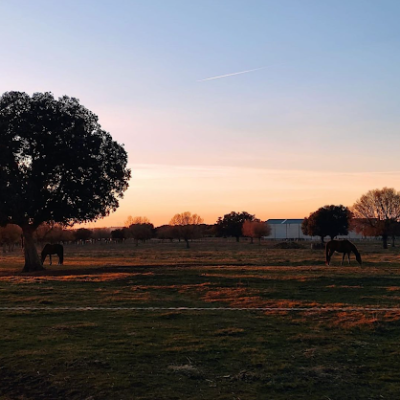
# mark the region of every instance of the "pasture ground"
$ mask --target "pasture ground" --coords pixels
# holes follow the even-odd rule
[[[192,248],[186,249],[184,243],[109,244],[71,245],[65,247],[65,266],[46,266],[46,272],[21,274],[23,262],[20,252],[2,254],[0,261],[0,335],[0,399],[227,399],[331,399],[397,399],[400,392],[400,252],[397,247],[383,250],[380,243],[368,242],[359,245],[364,263],[362,268],[355,263],[354,256],[350,266],[340,266],[341,257],[334,255],[331,267],[325,267],[323,250],[311,250],[308,243],[302,249],[275,249],[271,241],[260,245],[221,239],[192,242]],[[311,308],[304,311],[196,310],[117,310],[118,307],[256,308],[260,307]],[[41,310],[4,309],[4,307],[43,307]],[[104,307],[112,310],[77,310],[76,307]],[[386,308],[386,311],[364,311],[361,307]],[[73,307],[69,310],[52,310],[58,307]]]

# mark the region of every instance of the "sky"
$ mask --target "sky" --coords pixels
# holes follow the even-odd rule
[[[231,211],[246,211],[263,220],[271,218],[302,218],[326,204],[350,206],[368,190],[388,186],[400,191],[400,78],[400,0],[189,0],[0,0],[0,32],[1,38],[0,93],[15,90],[29,93],[50,91],[57,97],[64,95],[78,98],[83,105],[98,115],[101,126],[120,144],[124,144],[132,173],[129,187],[115,214],[88,226],[123,226],[128,216],[145,216],[156,226],[168,223],[174,214],[188,211],[198,214],[209,224]]]

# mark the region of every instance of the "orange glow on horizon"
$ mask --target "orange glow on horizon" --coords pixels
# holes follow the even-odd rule
[[[118,210],[109,216],[94,223],[82,224],[87,227],[123,227],[128,217],[145,216],[156,226],[168,224],[173,215],[186,211],[200,215],[206,224],[214,224],[219,217],[232,211],[247,211],[263,221],[272,218],[303,218],[320,207],[328,204],[343,205],[351,207],[358,198],[369,190],[386,186],[400,189],[400,172],[384,172],[356,173],[305,171],[297,170],[271,170],[244,168],[218,167],[183,167],[156,165],[132,165],[133,177]]]

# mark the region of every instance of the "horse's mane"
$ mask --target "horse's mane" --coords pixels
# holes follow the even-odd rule
[[[349,244],[351,248],[351,251],[357,256],[361,255],[360,254],[356,246],[351,242],[347,240],[347,241]]]

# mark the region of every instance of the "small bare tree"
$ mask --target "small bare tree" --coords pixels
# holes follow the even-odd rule
[[[353,212],[355,220],[355,229],[360,233],[378,236],[382,236],[383,248],[387,248],[387,241],[388,237],[393,231],[393,227],[396,226],[400,219],[400,193],[395,190],[396,189],[384,187],[383,189],[374,189],[361,196],[353,206]]]
[[[187,248],[191,247],[188,241],[201,236],[201,231],[200,226],[203,222],[202,218],[196,214],[192,214],[189,212],[184,212],[180,214],[175,214],[171,220],[169,224],[176,227],[180,237],[184,239],[186,243]]]
[[[136,217],[128,216],[127,220],[125,222],[125,227],[129,227],[128,228],[132,225],[137,224],[149,224],[150,222],[148,218],[144,216],[145,217],[140,216]]]

